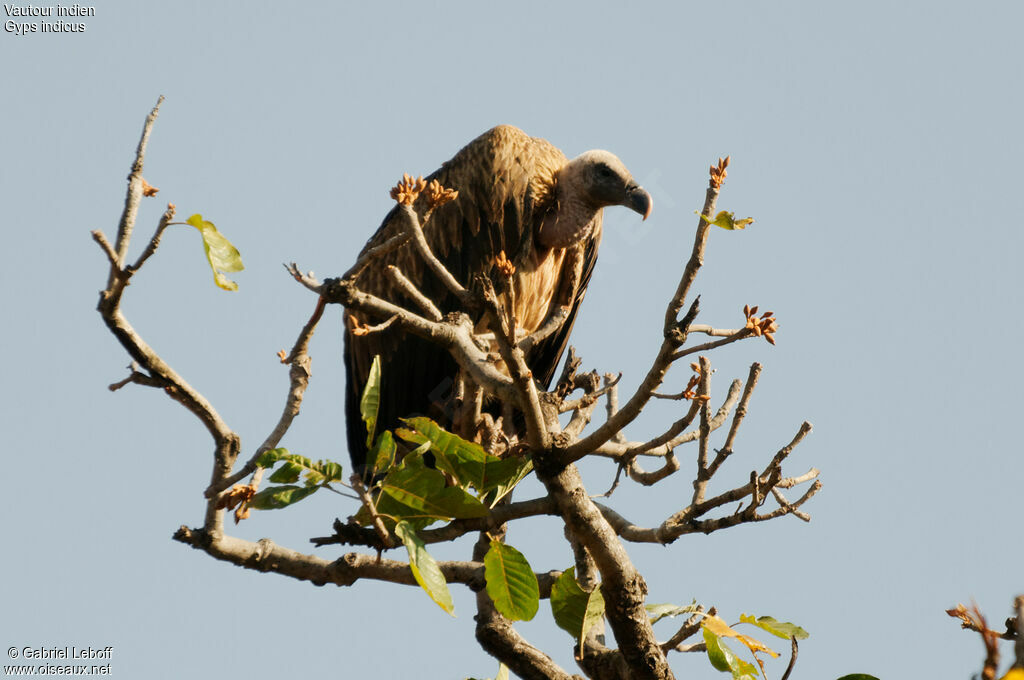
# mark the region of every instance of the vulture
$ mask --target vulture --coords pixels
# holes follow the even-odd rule
[[[497,281],[496,260],[507,259],[516,267],[509,283],[514,292],[514,311],[518,327],[527,334],[539,329],[551,315],[560,313],[561,326],[534,345],[525,359],[541,389],[547,390],[561,357],[595,265],[602,232],[602,208],[622,205],[647,218],[653,201],[614,154],[601,150],[591,150],[571,160],[546,140],[529,136],[514,126],[501,125],[481,134],[426,179],[458,192],[455,199],[435,209],[424,226],[424,234],[434,254],[464,287],[472,288],[474,276],[483,272]],[[392,327],[361,334],[357,329],[386,321],[346,310],[344,348],[347,377],[346,407],[348,444],[354,471],[367,474],[367,437],[359,405],[374,355],[381,356],[381,383],[377,431],[397,426],[401,418],[430,415],[443,427],[451,427],[451,398],[459,367],[446,349]],[[387,267],[394,264],[444,314],[461,309],[455,296],[427,267],[411,242],[370,262],[355,278],[357,288],[419,313],[419,308],[388,276]],[[396,206],[385,218],[362,252],[388,241],[404,228]],[[426,195],[421,194],[412,207],[422,218],[427,209]],[[479,312],[473,320],[478,332],[488,331]]]

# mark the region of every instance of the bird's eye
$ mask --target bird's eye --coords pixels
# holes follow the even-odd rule
[[[600,164],[597,168],[598,176],[604,179],[609,178],[614,174],[608,166],[604,164]]]

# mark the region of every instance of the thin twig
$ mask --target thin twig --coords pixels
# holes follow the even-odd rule
[[[432,251],[427,241],[418,217],[412,207],[404,204],[399,204],[397,214],[403,219],[405,232],[411,237],[414,246],[427,266],[460,301],[467,302],[469,294],[462,284],[458,282],[448,269],[439,261]]]
[[[519,347],[523,352],[528,354],[538,343],[547,338],[555,332],[563,327],[564,323],[568,316],[571,308],[564,305],[560,305],[550,313],[544,323],[532,333],[529,334],[519,341]]]
[[[606,412],[607,418],[612,418],[619,409],[618,390],[618,383],[622,376],[621,372],[616,376],[611,373],[604,373],[603,380],[605,385],[611,385],[607,393],[606,408]],[[613,434],[612,441],[618,443],[624,443],[626,440],[624,435],[621,431]]]
[[[173,218],[175,214],[176,209],[174,205],[169,203],[159,222],[154,234],[147,245],[145,249],[133,265],[129,266],[127,271],[130,275],[141,269],[142,265],[154,254],[159,246],[163,234]]]
[[[609,382],[606,374],[604,386],[577,399],[567,401],[563,401],[559,408],[560,413],[568,412],[589,405],[596,400],[612,391],[617,385],[621,377],[621,373]]]
[[[441,321],[442,315],[440,311],[429,298],[428,298],[403,274],[399,268],[393,265],[387,265],[386,271],[391,280],[407,295],[411,298],[430,319],[434,321]]]
[[[106,255],[112,271],[120,271],[120,266],[117,255],[110,243],[103,232],[98,229],[91,231],[91,236],[98,244]]]
[[[699,357],[700,375],[698,386],[697,399],[700,403],[700,414],[699,437],[697,464],[697,473],[694,483],[693,505],[703,502],[707,483],[706,477],[708,465],[709,440],[711,431],[709,401],[708,397],[710,392],[710,363],[706,356]]]
[[[117,268],[123,269],[130,240],[137,216],[138,210],[143,194],[143,183],[142,176],[145,154],[151,132],[164,98],[162,94],[146,119],[129,176],[124,208],[118,228],[114,249],[117,254]],[[115,273],[112,269],[108,284],[108,289],[114,285]]]
[[[728,337],[737,333],[742,329],[720,329],[704,324],[691,324],[689,327],[689,333],[697,333],[714,337]]]
[[[696,613],[689,617],[669,640],[661,644],[661,648],[666,652],[675,650],[680,652],[679,647],[683,641],[694,635],[700,630],[701,624],[705,617],[703,606],[698,605]],[[707,616],[714,616],[716,612],[713,607]]]
[[[780,680],[788,680],[795,665],[798,654],[798,644],[796,636],[791,636],[791,658],[783,675]]]
[[[682,349],[671,355],[671,361],[676,361],[686,356],[696,353],[709,351],[719,347],[724,346],[753,335],[753,330],[744,328],[723,339],[709,342],[687,348]]]
[[[398,249],[410,240],[411,235],[405,232],[401,232],[382,244],[375,246],[364,252],[350,268],[342,275],[341,279],[352,280],[359,276],[368,264],[375,259],[382,257]]]
[[[654,471],[648,472],[640,468],[635,459],[631,460],[627,467],[628,472],[631,479],[645,486],[651,486],[673,474],[680,469],[680,464],[673,452],[669,452],[665,457],[662,467]]]
[[[708,467],[707,474],[709,478],[714,475],[727,458],[733,453],[734,442],[740,426],[747,413],[748,406],[762,369],[761,364],[755,362],[751,366],[741,399],[736,409],[729,432],[724,445],[716,454],[715,458]]]
[[[385,547],[394,547],[394,542],[390,533],[386,528],[381,517],[377,512],[375,503],[371,499],[363,482],[361,475],[357,473],[350,476],[350,484],[358,496],[362,504],[370,515],[372,524],[378,536]]]

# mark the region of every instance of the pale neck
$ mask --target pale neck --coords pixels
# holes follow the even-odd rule
[[[578,243],[590,235],[594,219],[599,209],[594,208],[578,198],[578,194],[572,198],[565,198],[563,191],[559,190],[556,196],[556,208],[547,214],[543,222],[539,236],[540,245],[549,248],[567,248]]]

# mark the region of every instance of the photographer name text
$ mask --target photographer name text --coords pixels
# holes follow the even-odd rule
[[[25,647],[21,650],[21,657],[25,659],[110,659],[112,655],[112,646],[101,648],[66,646],[62,647],[45,648]]]

